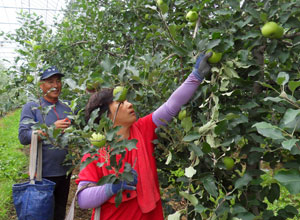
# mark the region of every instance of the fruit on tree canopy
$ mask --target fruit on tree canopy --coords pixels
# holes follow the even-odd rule
[[[157,0],[157,5],[160,7],[163,3],[164,5],[164,1],[162,0]]]
[[[224,157],[223,160],[223,162],[227,170],[232,170],[232,169],[234,166],[234,160],[232,158],[228,157]]]
[[[113,92],[114,100],[117,101],[122,102],[126,100],[127,92],[128,91],[127,88],[126,88],[122,86],[118,86],[114,88]]]
[[[189,22],[193,22],[197,20],[198,19],[198,15],[196,11],[190,11],[186,14],[186,18]]]
[[[91,144],[97,147],[103,147],[106,143],[106,137],[103,135],[99,133],[94,132],[91,136],[90,140]]]
[[[29,83],[33,82],[34,78],[32,75],[28,75],[26,78],[27,82]]]
[[[267,24],[266,22],[262,28],[261,27],[261,32],[264,37],[271,38],[281,38],[283,36],[283,32],[284,32],[283,28],[280,26],[275,22],[267,22]]]
[[[213,53],[211,57],[209,59],[208,57],[208,62],[211,63],[217,63],[221,60],[222,56],[222,53],[219,53],[214,51],[210,49],[206,52],[209,53],[207,52],[211,52]]]
[[[181,120],[182,120],[186,117],[186,113],[187,113],[185,109],[183,110],[181,110],[178,115],[178,119]]]
[[[283,26],[282,28],[280,25],[275,35],[275,38],[278,39],[282,37],[284,32]]]

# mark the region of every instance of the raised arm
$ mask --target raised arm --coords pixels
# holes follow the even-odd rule
[[[207,60],[212,54],[211,52],[206,54],[201,54],[197,59],[196,64],[193,71],[184,82],[181,86],[176,89],[165,103],[158,108],[153,114],[153,121],[158,127],[162,125],[166,125],[166,121],[167,122],[171,121],[173,117],[177,115],[183,105],[185,105],[191,98],[197,89],[198,87],[205,77],[210,71],[210,67],[207,62]]]

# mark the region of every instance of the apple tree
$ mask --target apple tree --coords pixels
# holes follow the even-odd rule
[[[281,187],[285,187],[292,196],[300,193],[300,153],[299,136],[300,106],[299,100],[300,2],[296,0],[258,0],[248,1],[226,0],[208,0],[202,1],[166,0],[157,2],[150,0],[128,0],[124,1],[112,0],[74,0],[67,8],[64,19],[57,23],[55,32],[41,24],[34,16],[23,14],[28,20],[17,32],[8,36],[23,45],[24,49],[20,53],[17,62],[22,62],[20,76],[37,72],[40,67],[46,65],[55,65],[65,73],[63,97],[70,100],[78,108],[83,108],[89,93],[105,87],[125,86],[129,89],[128,98],[141,116],[151,112],[160,106],[191,72],[197,56],[210,49],[222,55],[221,60],[212,64],[211,75],[201,85],[192,100],[181,110],[186,112],[171,122],[169,126],[157,129],[156,153],[165,212],[169,219],[179,219],[182,215],[189,219],[263,219],[278,220],[299,217],[299,204],[291,203],[273,210],[268,206],[281,198]],[[261,29],[267,22],[276,22],[278,29],[268,28],[276,34],[272,35],[263,34]],[[192,22],[187,14],[192,11],[197,13],[197,20]],[[80,131],[82,125],[75,128]],[[24,88],[29,86],[24,82]],[[271,177],[266,181],[266,175]]]

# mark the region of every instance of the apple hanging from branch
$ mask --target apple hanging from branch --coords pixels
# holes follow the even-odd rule
[[[264,37],[271,38],[279,39],[280,38],[283,36],[284,31],[283,27],[282,27],[275,22],[271,22],[273,21],[265,23],[263,27],[261,28],[261,32]]]
[[[194,22],[198,19],[198,15],[196,11],[191,11],[193,10],[189,11],[186,15],[186,19],[190,22]]]
[[[103,147],[106,143],[106,139],[105,135],[99,133],[95,133],[95,131],[91,136],[90,140],[91,144],[97,147]]]
[[[222,53],[216,52],[211,49],[210,49],[205,53],[212,52],[212,55],[209,59],[208,57],[208,62],[213,64],[217,63],[221,60],[222,56]]]
[[[122,86],[118,86],[114,88],[113,92],[114,100],[117,101],[122,102],[126,100],[126,96],[127,96],[128,89]]]

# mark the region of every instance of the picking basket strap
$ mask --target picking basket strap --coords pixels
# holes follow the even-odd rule
[[[97,184],[93,183],[89,183],[83,186],[79,189],[76,192],[72,201],[71,205],[70,205],[68,214],[65,218],[65,220],[73,220],[74,218],[75,200],[76,202],[78,193],[87,188],[97,186]],[[94,220],[100,220],[100,214],[101,208],[99,207],[95,209],[95,211]]]
[[[38,143],[38,135],[37,131],[33,131],[32,133],[30,149],[30,153],[29,170],[30,182],[31,184],[35,184],[35,174],[37,174],[36,179],[36,180],[41,181],[42,177],[42,148],[41,143]]]

